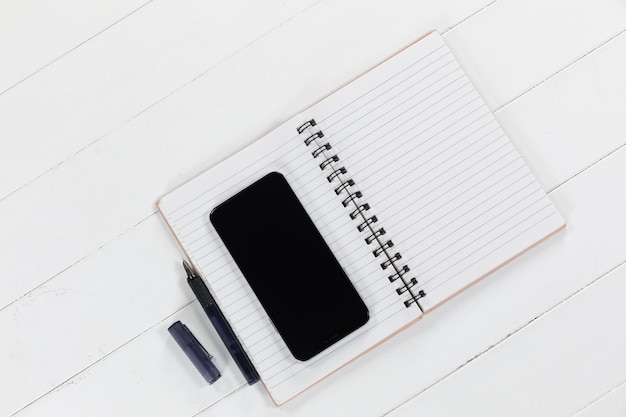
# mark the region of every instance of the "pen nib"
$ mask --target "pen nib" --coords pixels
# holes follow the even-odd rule
[[[186,260],[183,260],[183,265],[189,279],[190,278],[194,276],[195,276],[194,272],[192,268]]]

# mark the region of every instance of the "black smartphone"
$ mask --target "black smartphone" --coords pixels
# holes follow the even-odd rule
[[[210,215],[210,220],[228,250],[289,349],[295,358],[302,361],[308,360],[366,323],[369,318],[368,309],[283,175],[273,171],[215,208]]]

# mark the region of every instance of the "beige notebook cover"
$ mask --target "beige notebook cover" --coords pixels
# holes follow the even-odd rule
[[[413,323],[443,302],[563,228],[564,222],[437,32],[432,32],[234,155],[160,199],[157,206],[185,253],[206,281],[250,357],[274,402],[278,406]],[[370,321],[363,327],[308,361],[301,362],[292,357],[209,221],[209,213],[217,205],[271,171],[282,172],[370,310]]]

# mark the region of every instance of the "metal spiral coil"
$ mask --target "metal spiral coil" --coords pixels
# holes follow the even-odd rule
[[[365,203],[362,204],[357,206],[354,211],[349,214],[350,218],[353,220],[357,218],[359,214],[369,210],[370,208],[369,204]]]
[[[331,154],[332,145],[328,142],[319,143],[325,136],[314,119],[310,119],[297,128],[298,134],[309,133],[304,142],[306,146],[315,145],[315,149],[311,153],[314,158],[322,157],[323,159],[319,166],[322,171],[332,169],[326,177],[329,183],[338,182],[334,190],[337,195],[346,195],[341,202],[344,207],[353,206],[354,210],[349,215],[352,220],[359,219],[360,223],[357,226],[357,231],[369,234],[365,237],[365,241],[368,245],[373,244],[377,246],[372,252],[375,258],[383,255],[386,259],[379,264],[383,270],[392,269],[394,273],[388,276],[390,282],[401,282],[401,286],[396,289],[397,294],[402,295],[408,294],[410,298],[403,302],[406,307],[416,304],[421,309],[418,300],[427,294],[422,290],[416,292],[414,287],[419,283],[415,277],[409,278],[404,276],[410,272],[409,266],[398,264],[402,257],[399,251],[392,255],[389,251],[394,245],[392,240],[383,241],[379,238],[387,233],[383,227],[375,229],[373,225],[379,221],[376,215],[367,216],[366,212],[370,210],[369,204],[361,201],[363,197],[361,191],[351,189],[356,186],[353,179],[344,177],[349,173],[344,166],[338,166],[339,158],[337,154]]]

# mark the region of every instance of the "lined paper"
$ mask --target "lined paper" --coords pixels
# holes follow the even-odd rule
[[[427,296],[419,301],[426,311],[433,308],[564,226],[564,222],[439,35],[435,32],[336,93],[332,100],[324,100],[309,111],[315,115],[318,125],[361,191],[398,251]]]
[[[359,222],[348,217],[355,207],[340,204],[348,192],[359,190],[378,220],[373,227],[383,227],[394,244],[392,253],[401,253],[399,264],[410,267],[409,277],[415,277],[426,294],[419,304],[428,311],[564,226],[564,222],[437,33],[432,33],[289,121],[261,139],[162,198],[157,206],[189,258],[205,279],[258,370],[269,393],[279,405],[420,318],[420,308],[405,306],[406,294],[397,294],[398,282],[389,283],[390,271],[381,269],[381,259],[371,254],[376,247],[364,243],[365,234],[356,230]],[[283,173],[371,312],[368,324],[309,361],[301,362],[293,358],[211,225],[208,217],[213,207],[273,170]],[[336,155],[340,158],[335,167],[344,166],[355,185],[336,195],[335,186],[320,169],[320,160]],[[306,136],[321,129],[325,136],[308,147],[302,142]],[[298,136],[297,127],[312,117],[319,124]],[[328,142],[332,147],[314,159],[312,151]],[[276,255],[276,268],[280,268],[280,248]]]

